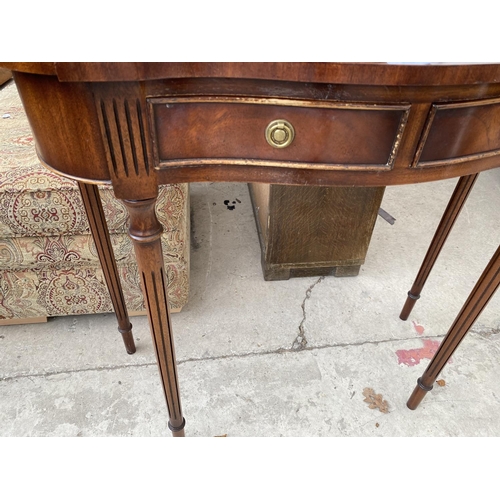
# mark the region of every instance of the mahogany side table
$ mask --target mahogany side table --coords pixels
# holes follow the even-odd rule
[[[462,178],[445,217],[452,224],[468,193],[467,182],[478,172],[500,166],[500,64],[442,64],[438,65],[335,63],[0,63],[12,71],[34,134],[40,160],[55,171],[85,183],[111,182],[116,196],[124,201],[131,217],[129,233],[134,242],[150,324],[169,415],[169,427],[175,436],[183,436],[185,421],[182,413],[160,240],[161,228],[154,211],[159,184],[185,182],[220,181],[319,186],[358,186],[373,187],[430,181],[454,177]],[[478,282],[407,404],[415,408],[500,283],[500,247]],[[429,270],[450,227],[443,222],[436,236],[436,244],[423,265]]]

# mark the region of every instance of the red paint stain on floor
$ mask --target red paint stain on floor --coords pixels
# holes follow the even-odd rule
[[[440,341],[430,340],[423,340],[424,347],[414,349],[406,350],[400,350],[396,351],[396,356],[397,354],[399,364],[404,364],[408,366],[414,366],[420,363],[421,360],[426,359],[431,359],[437,350],[440,344]]]
[[[419,324],[414,321],[412,321],[415,331],[420,335],[422,335],[423,334],[425,330],[423,326]]]

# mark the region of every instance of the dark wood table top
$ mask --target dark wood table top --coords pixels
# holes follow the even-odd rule
[[[461,176],[497,167],[500,143],[500,64],[279,63],[0,63],[13,71],[36,139],[39,156],[44,163],[65,175],[97,182],[113,181],[120,197],[117,173],[122,164],[127,177],[138,177],[142,167],[155,172],[156,182],[231,181],[310,185],[377,186],[422,182]],[[272,148],[265,140],[266,126],[275,119],[284,119],[294,127],[295,138],[287,148]],[[74,140],[85,136],[85,144]],[[129,153],[124,152],[131,144],[135,145]]]

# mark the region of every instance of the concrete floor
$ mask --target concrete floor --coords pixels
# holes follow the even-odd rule
[[[500,293],[494,297],[439,378],[444,381],[428,394],[416,412],[406,409],[407,398],[499,242],[500,170],[482,173],[408,322],[399,321],[398,314],[457,180],[388,188],[381,206],[397,220],[392,226],[379,216],[365,264],[356,278],[314,277],[267,283],[262,278],[259,244],[246,184],[192,184],[192,246],[191,293],[188,305],[173,318],[182,399],[188,436],[500,436]],[[138,351],[132,357],[126,354],[112,314],[49,319],[47,324],[0,327],[0,436],[169,436],[165,406],[145,316],[132,319]],[[368,406],[362,393],[370,388],[386,402],[388,413]],[[222,201],[237,198],[243,202],[229,211]],[[307,342],[304,350],[295,349],[301,330]]]

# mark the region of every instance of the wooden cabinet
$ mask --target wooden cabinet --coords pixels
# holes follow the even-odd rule
[[[341,276],[356,276],[364,262],[374,226],[385,188],[289,186],[251,183],[249,187],[261,246],[263,274],[266,280],[283,280],[296,277],[328,275]]]

